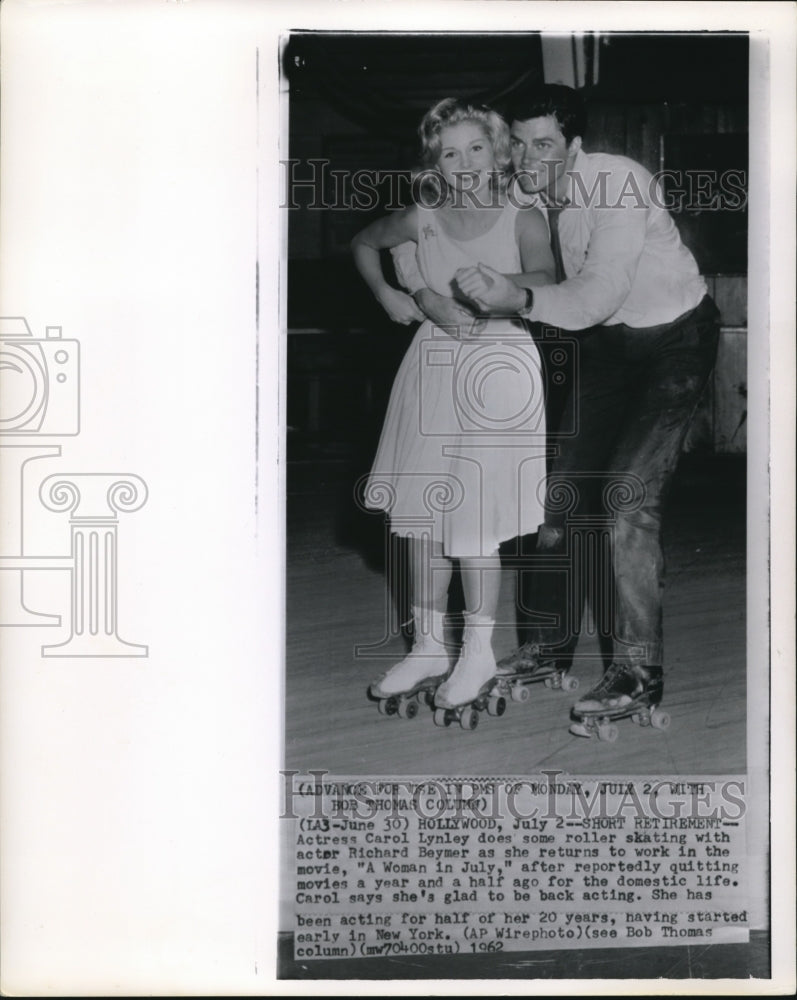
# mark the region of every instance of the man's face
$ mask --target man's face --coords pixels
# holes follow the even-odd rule
[[[580,138],[576,137],[568,144],[554,115],[522,121],[513,121],[511,128],[511,154],[513,166],[522,190],[527,193],[546,193],[552,197],[561,192],[565,174],[580,146]]]

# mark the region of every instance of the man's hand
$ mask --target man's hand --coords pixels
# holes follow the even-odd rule
[[[475,336],[484,328],[486,320],[477,317],[463,304],[450,297],[441,295],[428,288],[424,288],[415,293],[416,300],[427,317],[437,326],[443,329],[457,339],[467,338]]]
[[[425,317],[411,296],[404,292],[395,289],[388,285],[384,285],[377,295],[377,299],[391,320],[397,323],[405,325],[415,322],[423,321]]]
[[[503,315],[514,316],[524,307],[526,299],[525,291],[508,278],[484,264],[480,263],[476,267],[462,268],[456,272],[455,280],[462,293],[477,304],[483,311],[492,315]]]

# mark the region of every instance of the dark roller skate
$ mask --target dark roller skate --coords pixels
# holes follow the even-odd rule
[[[615,722],[628,717],[638,725],[663,730],[669,727],[670,715],[659,708],[663,693],[663,681],[662,668],[655,666],[636,666],[623,662],[611,664],[595,687],[575,704],[571,712],[572,723],[569,730],[571,734],[589,738],[596,736],[600,741],[615,742],[620,732]]]
[[[578,689],[579,683],[578,679],[568,675],[570,665],[554,659],[545,659],[541,653],[540,644],[528,642],[498,662],[497,684],[501,694],[519,702],[525,702],[530,696],[529,685],[542,682],[550,689],[572,692]]]

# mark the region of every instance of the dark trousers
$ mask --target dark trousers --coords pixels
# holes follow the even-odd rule
[[[696,309],[667,326],[632,330],[624,325],[594,328],[581,339],[573,396],[575,423],[573,436],[559,437],[547,484],[545,522],[538,534],[534,567],[521,590],[521,616],[532,622],[526,636],[543,647],[543,653],[569,665],[581,630],[585,598],[591,594],[593,617],[603,641],[604,658],[651,666],[662,666],[662,603],[664,564],[661,541],[662,508],[691,419],[715,362],[719,335],[719,313],[708,295]]]

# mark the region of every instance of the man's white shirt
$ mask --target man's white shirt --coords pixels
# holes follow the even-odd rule
[[[657,182],[643,166],[625,157],[579,150],[568,174],[568,190],[559,219],[559,233],[566,281],[533,289],[534,304],[527,318],[571,331],[598,325],[625,324],[630,327],[645,328],[670,322],[696,307],[708,291],[691,252],[684,246]],[[398,279],[412,294],[425,284],[415,261],[415,244],[404,244],[392,251]],[[545,211],[545,206],[537,195],[525,195],[513,181],[509,196]]]

